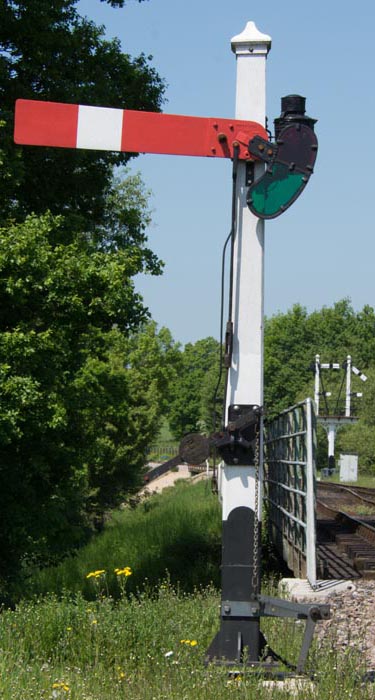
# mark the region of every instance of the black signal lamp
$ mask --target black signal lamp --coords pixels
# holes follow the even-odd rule
[[[281,98],[281,112],[280,117],[274,119],[275,139],[277,140],[282,129],[294,123],[304,124],[313,130],[314,130],[314,126],[317,120],[310,117],[305,114],[305,110],[306,98],[299,95],[288,95]]]

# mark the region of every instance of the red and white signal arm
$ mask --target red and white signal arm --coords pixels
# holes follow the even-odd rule
[[[238,157],[242,160],[254,160],[248,149],[249,142],[255,135],[267,139],[267,132],[261,124],[250,121],[187,116],[62,103],[20,99],[16,101],[14,139],[17,144],[52,147],[71,148],[141,153],[149,153],[232,158],[235,145],[239,148]]]

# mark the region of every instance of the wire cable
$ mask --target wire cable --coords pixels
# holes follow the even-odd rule
[[[215,433],[216,427],[216,405],[218,393],[222,377],[223,367],[224,304],[225,284],[225,262],[228,243],[231,241],[231,254],[230,269],[229,292],[228,315],[228,324],[232,322],[234,262],[234,245],[236,229],[236,189],[238,165],[239,146],[235,145],[234,148],[233,159],[232,182],[232,198],[231,221],[231,228],[223,246],[221,272],[221,293],[220,316],[220,361],[218,379],[213,398],[213,430]],[[223,417],[222,421],[224,427],[225,421],[225,404],[228,381],[229,369],[227,368],[226,386],[225,387],[223,407]]]
[[[329,408],[328,404],[327,399],[325,388],[322,376],[322,374],[320,374],[320,378],[322,390],[323,397],[326,409],[326,415],[329,415]]]
[[[224,244],[222,254],[221,277],[221,293],[220,316],[220,360],[218,378],[213,397],[213,431],[216,431],[216,410],[215,410],[219,388],[221,383],[223,368],[223,337],[224,319],[223,321],[224,313],[224,303],[225,281],[225,267],[226,249],[232,235],[232,231],[231,230]]]
[[[341,396],[344,384],[346,377],[345,373],[344,373],[337,397],[337,399],[335,409],[335,415],[339,415],[339,403],[341,399]]]

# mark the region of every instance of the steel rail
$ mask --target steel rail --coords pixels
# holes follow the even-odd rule
[[[343,524],[346,522],[354,526],[355,530],[350,534],[360,534],[360,536],[371,544],[375,546],[375,527],[366,522],[360,518],[352,516],[344,511],[336,509],[328,505],[319,499],[317,499],[316,504],[326,510],[327,510],[334,514],[334,520],[340,524],[340,520]]]
[[[358,490],[359,486],[354,489],[345,485],[337,484],[327,484],[320,482],[319,487],[320,490],[323,490],[327,488],[333,492],[342,491],[349,493],[358,499],[365,502],[375,506],[375,500],[372,499],[360,494]],[[374,492],[372,489],[370,492]]]

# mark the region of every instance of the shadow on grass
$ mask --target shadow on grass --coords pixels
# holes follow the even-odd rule
[[[147,585],[156,586],[167,576],[173,586],[177,586],[182,591],[188,593],[200,587],[205,587],[212,583],[215,587],[220,587],[220,573],[221,545],[220,541],[210,541],[203,534],[186,530],[184,534],[179,534],[157,553],[151,553],[145,556],[132,581],[129,591],[142,587],[146,580]]]

